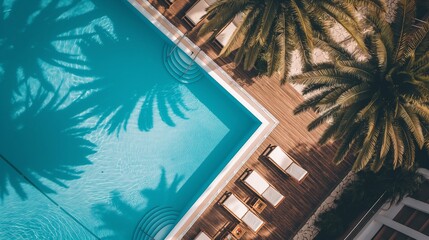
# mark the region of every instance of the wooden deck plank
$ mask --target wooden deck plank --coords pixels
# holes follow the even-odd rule
[[[304,98],[289,84],[280,87],[278,77],[255,77],[254,73],[245,72],[235,67],[230,58],[222,59],[217,56],[219,48],[211,44],[200,45],[205,41],[196,38],[195,30],[188,36],[194,41],[244,88],[253,97],[279,120],[279,124],[232,179],[220,194],[185,235],[184,239],[193,239],[201,229],[213,236],[217,235],[229,222],[231,227],[238,223],[230,214],[216,203],[225,191],[231,191],[243,200],[247,201],[257,196],[238,180],[246,168],[255,169],[259,172],[287,198],[275,209],[270,205],[262,212],[261,216],[267,223],[256,235],[248,230],[243,239],[291,239],[300,228],[335,187],[350,170],[351,166],[350,160],[337,166],[331,162],[336,150],[334,142],[320,147],[317,141],[323,131],[323,126],[311,132],[307,131],[306,126],[316,117],[316,113],[308,112],[295,116],[292,111]],[[309,173],[308,177],[300,184],[292,180],[261,156],[270,144],[279,145],[301,164]],[[196,0],[176,0],[169,8],[161,2],[156,0],[149,1],[177,27],[183,32],[188,32],[190,27],[180,19]]]

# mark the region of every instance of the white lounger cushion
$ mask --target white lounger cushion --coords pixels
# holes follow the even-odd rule
[[[237,28],[237,26],[232,22],[231,22],[216,36],[216,40],[223,46],[226,46],[228,42],[232,36],[234,32]]]
[[[299,181],[301,181],[308,173],[307,171],[300,166],[295,163],[291,163],[293,164],[287,169],[286,168],[286,173],[287,173],[292,177]]]
[[[264,198],[274,206],[277,206],[284,198],[284,196],[268,183],[268,181],[264,178],[257,172],[256,171],[252,171],[244,180],[244,182],[248,185],[257,193]]]
[[[264,198],[274,206],[276,207],[284,198],[284,196],[274,188],[270,186],[262,195]]]
[[[268,182],[257,172],[256,171],[252,171],[245,179],[244,181],[255,190],[258,194],[262,195],[270,186]]]
[[[269,154],[268,157],[273,161],[284,171],[290,166],[293,162],[290,158],[280,147],[276,146]]]
[[[251,229],[256,232],[259,230],[264,223],[259,217],[252,212],[250,211],[248,211],[241,220]]]
[[[234,32],[238,27],[241,23],[243,19],[243,14],[240,14],[236,16],[233,21],[228,24],[216,37],[216,39],[222,46],[226,46],[228,42],[234,33]]]
[[[244,223],[252,230],[256,232],[258,231],[260,227],[264,224],[264,221],[252,212],[251,212],[249,208],[233,194],[232,194],[228,196],[228,197],[222,204],[225,208],[229,210],[232,214]]]
[[[237,218],[242,219],[244,216],[249,210],[247,206],[242,202],[233,194],[231,194],[224,202],[223,204],[230,212],[234,214]]]
[[[203,232],[201,232],[193,239],[196,240],[210,240],[212,239]]]
[[[206,9],[212,4],[217,1],[215,0],[201,0],[191,7],[186,14],[186,17],[195,25],[197,24],[206,13]]]

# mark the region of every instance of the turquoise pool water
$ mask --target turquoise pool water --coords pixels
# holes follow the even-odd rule
[[[171,51],[173,44],[145,19],[134,11],[125,1],[87,0],[78,1],[56,0],[0,0],[0,227],[0,239],[162,239],[180,219],[232,157],[260,125],[259,121],[200,68],[192,64],[184,77],[178,69],[187,70],[189,61],[179,50]],[[174,77],[181,78],[194,83],[184,85]]]

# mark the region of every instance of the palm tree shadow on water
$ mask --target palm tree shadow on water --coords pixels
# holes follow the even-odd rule
[[[70,34],[80,27],[85,27],[102,12],[112,11],[96,6],[95,10],[74,17],[60,18],[62,14],[74,8],[79,1],[69,1],[64,5],[61,0],[43,1],[46,5],[41,5],[41,0],[30,1],[16,0],[9,11],[0,11],[0,130],[3,136],[0,140],[0,155],[10,162],[44,193],[55,193],[59,188],[67,188],[69,181],[80,178],[83,172],[78,168],[91,163],[89,156],[96,152],[97,146],[85,137],[95,129],[85,123],[89,117],[99,117],[97,128],[101,125],[111,133],[126,129],[129,119],[136,108],[138,109],[138,128],[143,131],[149,131],[154,125],[154,110],[158,109],[161,120],[169,126],[175,126],[174,117],[186,119],[185,112],[191,110],[184,102],[181,85],[170,78],[144,78],[139,80],[136,76],[146,76],[146,70],[141,69],[142,62],[149,62],[153,60],[137,52],[130,45],[140,45],[139,40],[117,30],[112,32],[102,27],[94,27],[95,32]],[[31,197],[25,191],[26,181],[0,158],[0,201],[10,194],[12,188],[23,201]],[[173,197],[182,178],[177,176],[169,187],[164,173],[159,186],[155,189],[142,190],[142,196],[148,199],[147,208],[154,208],[164,201],[163,196]],[[89,78],[94,80],[68,90],[65,95],[61,83],[62,79],[52,78],[49,72],[53,67],[81,78]],[[58,50],[53,41],[73,40],[80,51],[77,55]],[[127,210],[126,201],[121,205],[121,194],[113,193],[113,199],[121,209]],[[82,93],[81,98],[69,103],[69,95],[76,95],[76,91]],[[125,71],[115,71],[117,66],[125,63],[129,66]],[[171,209],[170,218],[175,220],[179,214]],[[134,16],[135,23],[141,26],[141,19]],[[135,210],[140,217],[146,210]],[[109,225],[109,216],[105,225],[115,229],[114,225]],[[115,21],[115,14],[105,13]],[[0,8],[5,7],[4,0],[0,0]],[[111,216],[118,212],[112,210]],[[106,208],[105,215],[110,212]],[[37,32],[43,28],[43,33]],[[3,26],[17,26],[12,28]]]
[[[1,104],[1,113],[0,131],[3,136],[0,140],[0,153],[27,177],[45,193],[56,193],[52,184],[62,187],[67,188],[67,181],[78,179],[83,172],[75,167],[91,164],[88,157],[95,152],[95,145],[84,137],[93,130],[88,127],[82,126],[84,119],[80,118],[76,113],[68,108],[59,108],[63,100],[49,94],[46,90],[39,88],[34,96],[27,97],[23,102],[13,105]],[[9,194],[8,183],[23,200],[29,198],[21,185],[28,184],[22,177],[13,172],[10,167],[2,164],[0,170],[0,200]]]
[[[72,10],[80,1],[75,0],[67,1],[54,0],[50,1],[34,0],[30,1],[20,0],[11,1],[7,7],[5,0],[0,1],[0,131],[2,135],[0,139],[0,153],[3,157],[0,166],[0,200],[4,199],[12,189],[24,200],[29,197],[24,190],[25,179],[12,171],[14,167],[46,193],[55,193],[54,186],[67,187],[67,181],[79,178],[82,173],[77,167],[92,163],[87,159],[95,150],[96,146],[84,137],[93,129],[81,125],[86,120],[79,116],[82,110],[61,106],[70,92],[65,94],[58,94],[63,80],[57,76],[52,77],[49,71],[54,68],[60,69],[65,72],[72,72],[75,68],[84,66],[84,62],[80,59],[78,55],[64,52],[56,46],[55,41],[80,41],[91,36],[93,34],[79,33],[77,29],[87,25],[94,19],[101,16],[98,11],[89,11],[64,17],[64,13]],[[13,167],[7,166],[8,161]]]
[[[12,88],[29,78],[37,79],[46,90],[53,91],[55,84],[52,79],[47,79],[46,76],[47,71],[45,66],[57,67],[67,71],[72,71],[75,66],[83,66],[86,64],[76,54],[68,53],[61,51],[55,46],[55,42],[63,40],[76,41],[91,37],[92,34],[84,33],[76,33],[76,29],[85,26],[101,15],[96,11],[90,11],[72,16],[62,17],[64,13],[70,11],[80,2],[76,0],[70,1],[65,5],[63,1],[57,0],[53,0],[43,6],[41,0],[34,0],[30,1],[22,0],[14,0],[10,9],[0,9],[0,65],[3,71],[4,76],[2,81],[9,81]],[[5,8],[5,0],[0,0],[0,8]]]
[[[111,192],[111,204],[98,204],[93,207],[93,212],[103,223],[98,229],[107,230],[110,234],[107,236],[103,236],[103,239],[160,239],[164,237],[178,221],[180,216],[176,206],[173,204],[182,204],[171,199],[178,199],[178,192],[179,186],[183,180],[183,176],[176,175],[169,185],[165,169],[161,168],[160,180],[156,188],[145,188],[140,191],[142,200],[145,202],[144,207],[130,205],[119,192],[115,191]],[[134,231],[130,233],[129,229],[130,225],[134,227]]]
[[[135,49],[127,47],[127,43],[138,45],[138,39],[127,37],[125,33],[115,29],[113,33],[101,27],[93,27],[94,31],[88,30],[91,22],[107,15],[115,21],[120,21],[121,15],[97,0],[84,2],[75,0],[65,1],[56,0],[48,1],[37,0],[31,1],[19,0],[11,1],[11,6],[6,6],[5,1],[0,0],[0,78],[1,130],[3,136],[0,153],[10,161],[18,165],[26,163],[23,172],[28,175],[47,192],[54,192],[51,188],[41,183],[40,178],[46,178],[60,186],[66,187],[65,180],[78,178],[81,173],[72,167],[89,164],[88,156],[94,152],[95,145],[84,137],[94,129],[77,127],[88,118],[97,116],[110,133],[126,128],[130,115],[136,107],[140,107],[138,126],[142,131],[149,131],[153,126],[153,112],[155,103],[162,120],[170,126],[175,126],[171,113],[185,120],[185,111],[189,110],[182,100],[182,94],[178,84],[151,78],[126,82],[145,73],[140,67],[141,61],[151,61],[150,57],[145,57],[138,53],[130,58],[126,54],[135,53]],[[60,108],[58,90],[62,80],[51,76],[50,70],[55,68],[82,78],[90,78],[95,80],[72,89],[86,93],[91,92],[69,106]],[[1,198],[9,194],[7,181],[23,199],[28,197],[22,187],[22,181],[2,167],[0,194]],[[59,48],[57,42],[72,41],[71,47],[80,48],[78,53]],[[41,85],[36,97],[18,90],[23,87],[29,89],[35,85]],[[67,149],[61,154],[52,148],[59,143],[70,143],[65,148],[70,149],[71,155],[66,156]],[[88,3],[95,4],[93,9],[82,12],[74,12],[77,6]],[[126,71],[117,71],[117,66],[126,63],[130,66]],[[134,23],[141,27],[141,20],[134,16]],[[120,7],[125,7],[124,3],[113,2]],[[109,23],[106,27],[101,19],[103,27],[110,28]],[[17,95],[22,101],[16,101]]]
[[[160,44],[164,44],[156,34],[144,34],[148,31],[137,32],[133,29],[149,28],[148,24],[142,24],[142,19],[135,15],[125,17],[116,9],[127,8],[123,11],[131,11],[123,2],[115,2],[108,6],[104,3],[94,0],[96,7],[108,16],[112,30],[101,27],[95,27],[96,36],[81,42],[80,47],[86,58],[87,69],[80,71],[80,75],[95,78],[94,80],[76,87],[74,91],[83,92],[81,104],[91,109],[86,113],[86,117],[98,117],[98,126],[104,126],[110,134],[126,130],[129,119],[133,116],[137,119],[138,128],[142,131],[149,131],[154,127],[155,111],[159,111],[159,116],[163,122],[169,126],[175,126],[175,117],[187,120],[186,112],[192,109],[185,104],[183,96],[183,86],[169,75],[165,74],[154,66],[153,62],[162,61],[162,56],[158,49]]]

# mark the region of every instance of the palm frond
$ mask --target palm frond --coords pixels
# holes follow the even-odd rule
[[[251,10],[245,14],[242,24],[237,28],[233,35],[230,39],[226,46],[224,46],[219,54],[219,56],[225,57],[229,55],[232,51],[238,48],[243,45],[247,45],[247,43],[251,40],[247,36],[251,34],[251,33],[255,31],[255,27],[254,23],[260,15],[261,14],[259,9],[253,9]],[[202,31],[201,29],[200,32]]]
[[[371,14],[365,17],[365,19],[369,25],[373,26],[377,34],[378,33],[379,34],[381,39],[385,46],[389,59],[394,59],[390,57],[393,55],[394,47],[393,38],[394,40],[394,35],[391,26],[386,22],[384,14],[380,12],[375,12],[375,14]]]
[[[344,94],[349,88],[348,84],[347,86],[339,86],[331,87],[332,91],[319,101],[319,105],[325,105],[329,106],[337,104],[338,100],[338,98]]]
[[[389,123],[385,118],[380,121],[382,121],[381,130],[380,128],[381,134],[380,132],[381,137],[379,137],[376,146],[376,151],[375,156],[370,166],[372,171],[376,172],[380,170],[384,163],[386,159],[388,153],[390,149],[390,139],[388,133]],[[382,116],[385,117],[387,116]]]
[[[376,61],[377,61],[378,66],[383,73],[385,69],[386,69],[388,61],[388,58],[387,51],[383,42],[380,37],[380,36],[375,35],[371,37],[371,40],[372,48],[375,54],[372,55],[373,59]]]
[[[279,1],[275,0],[265,0],[265,5],[264,12],[260,21],[260,26],[259,31],[257,36],[257,40],[258,40],[260,45],[264,45],[269,33],[271,30],[273,26],[274,21],[277,15],[277,12],[279,8]]]
[[[413,54],[415,54],[416,49],[423,43],[424,46],[424,43],[429,42],[429,17],[427,17],[427,18],[421,21],[415,23],[413,31],[412,32],[411,30],[407,36],[406,44],[407,43],[406,47],[404,51],[407,56]],[[428,48],[425,49],[428,50]]]
[[[335,61],[336,65],[335,66],[337,70],[343,73],[345,73],[353,77],[362,81],[369,81],[374,77],[373,74],[373,69],[370,69],[370,65],[369,67],[368,64],[354,61],[347,60],[349,61]]]
[[[376,11],[381,11],[385,9],[385,2],[381,0],[344,0],[342,1],[349,4],[353,4],[356,7],[363,7],[369,9],[378,10]]]
[[[368,87],[367,83],[363,83],[352,87],[346,91],[338,98],[337,103],[337,104],[341,105],[342,108],[346,108],[353,104],[355,104],[358,102],[364,101],[370,98],[372,93]]]
[[[339,44],[334,41],[329,39],[325,39],[323,40],[320,38],[316,38],[314,41],[314,45],[319,48],[325,51],[329,54],[330,58],[334,60],[348,60],[355,59],[354,56]]]
[[[414,165],[415,157],[416,150],[414,141],[413,140],[409,134],[403,129],[402,128],[404,143],[404,156],[402,165],[407,169],[409,169]]]
[[[285,40],[285,36],[284,32],[285,30],[283,14],[280,14],[280,18],[275,24],[274,28],[272,30],[270,44],[268,44],[267,57],[267,66],[268,64],[267,75],[272,76],[274,72],[278,72],[283,73],[285,69],[285,63],[286,65],[285,58],[286,51]]]
[[[396,46],[393,57],[394,61],[401,61],[403,55],[404,49],[406,46],[406,41],[405,36],[407,31],[412,25],[414,21],[415,13],[415,0],[400,0],[397,4],[397,9],[394,20],[392,24],[392,28],[394,35],[394,42]]]
[[[424,138],[420,123],[413,115],[413,113],[408,112],[406,108],[401,105],[399,105],[399,110],[398,114],[401,119],[405,124],[407,130],[410,131],[420,147],[422,146],[424,142]]]
[[[369,116],[373,114],[379,109],[380,105],[377,104],[377,103],[379,99],[379,91],[371,96],[371,100],[360,110],[356,117],[358,118],[356,119],[365,119],[369,117]]]
[[[295,35],[289,37],[296,39],[295,41],[299,50],[299,54],[304,68],[308,70],[312,63],[312,58],[313,42],[312,35],[313,37],[312,27],[309,18],[308,13],[305,12],[303,6],[304,2],[299,1],[295,0],[290,0],[290,10],[291,16],[285,21],[292,21],[294,24],[294,31]]]
[[[347,8],[343,7],[342,8],[340,3],[331,4],[330,2],[326,1],[321,1],[321,6],[325,11],[328,14],[338,22],[350,35],[356,42],[361,49],[365,52],[367,51],[364,41],[361,33],[362,31],[356,21],[356,17],[355,16],[351,16],[351,14],[347,14]]]
[[[251,37],[245,37],[241,47],[238,50],[235,56],[234,60],[238,66],[241,62],[245,57],[251,47],[254,47],[249,43],[252,41],[252,37],[253,35],[253,38],[256,37],[257,28],[257,24],[251,24],[249,27],[249,29],[246,34],[247,35],[251,36]],[[261,12],[259,10],[256,15],[252,16],[256,19],[260,17]]]
[[[260,55],[263,46],[259,44],[255,44],[257,45],[252,46],[249,50],[244,57],[243,64],[244,69],[247,70],[251,70],[253,67],[257,59]]]
[[[416,113],[423,121],[424,122],[429,123],[429,107],[425,105],[419,103],[415,103],[417,104],[414,104],[407,107],[412,108],[412,111]]]
[[[382,130],[382,138],[380,154],[380,159],[385,159],[390,150],[391,142],[389,135],[389,132],[392,127],[390,122],[387,116],[384,116],[385,117],[384,122],[384,126]],[[387,117],[387,120],[386,118]]]
[[[344,160],[344,159],[352,149],[356,142],[359,142],[359,136],[362,135],[362,125],[361,123],[357,123],[350,126],[349,130],[344,134],[334,157],[333,162],[337,164]]]
[[[292,40],[294,39],[286,36],[290,36],[294,34],[294,29],[293,24],[287,22],[286,21],[283,13],[282,18],[278,19],[285,22],[284,22],[286,30],[285,31],[285,35],[283,38],[285,42],[284,44],[285,48],[284,53],[284,62],[283,69],[279,69],[281,74],[280,83],[281,85],[285,84],[288,79],[292,61],[292,53],[293,51],[296,47],[296,42]]]
[[[341,117],[335,116],[332,121],[325,130],[321,136],[318,141],[319,144],[324,144],[329,140],[337,135],[338,131],[337,124],[341,121]]]
[[[309,50],[313,48],[312,33],[312,26],[311,26],[308,14],[304,11],[305,7],[304,5],[305,1],[290,0],[290,5],[291,9],[290,10],[296,25],[296,29],[305,37],[300,38],[309,46]]]
[[[302,90],[303,97],[314,92],[320,92],[326,89],[327,88],[329,88],[329,86],[327,86],[324,84],[308,84],[310,85],[306,85]]]
[[[328,89],[327,89],[322,92],[318,93],[318,94],[307,99],[296,107],[294,110],[294,115],[299,114],[312,108],[314,108],[319,104],[321,100],[325,98],[328,95],[333,93],[331,92],[336,90],[336,88],[330,88]]]
[[[370,160],[372,160],[374,156],[374,152],[380,131],[380,127],[377,127],[378,123],[378,119],[376,115],[372,115],[370,120],[367,122],[369,123],[367,133],[361,149],[352,168],[353,171],[357,171],[361,170],[368,164]]]
[[[356,123],[363,122],[365,122],[360,119],[356,118],[356,114],[361,110],[362,106],[360,104],[356,104],[351,106],[345,111],[343,111],[343,113],[337,115],[341,116],[341,120],[337,126],[337,130],[340,134],[339,133],[339,138],[342,138],[342,135],[346,133],[348,131],[349,127]]]
[[[234,19],[234,17],[238,14],[249,5],[249,1],[244,0],[232,1],[225,0],[215,1],[212,5],[211,4],[208,8],[205,15],[201,18],[207,18],[208,20],[201,28],[198,33],[199,36],[204,36],[209,33],[215,31],[219,31],[230,22]]]
[[[418,46],[415,50],[415,58],[417,59],[424,55],[425,55],[429,48],[429,34],[426,34],[426,35],[421,41],[418,45]],[[422,25],[425,25],[428,21],[429,23],[429,14],[427,14],[423,19],[419,20],[416,19],[415,27],[419,28],[421,24]]]
[[[416,60],[415,60],[411,70],[416,72],[417,74],[424,73],[426,73],[421,69],[427,67],[429,64],[429,51],[426,52],[426,53]]]
[[[314,130],[316,128],[327,121],[327,120],[331,118],[339,108],[339,106],[336,106],[324,112],[315,119],[308,125],[307,129],[310,131]]]
[[[344,80],[335,69],[321,69],[319,70],[311,71],[303,73],[304,74],[297,75],[290,77],[290,82],[292,83],[309,85],[310,84],[329,84],[340,83]]]

